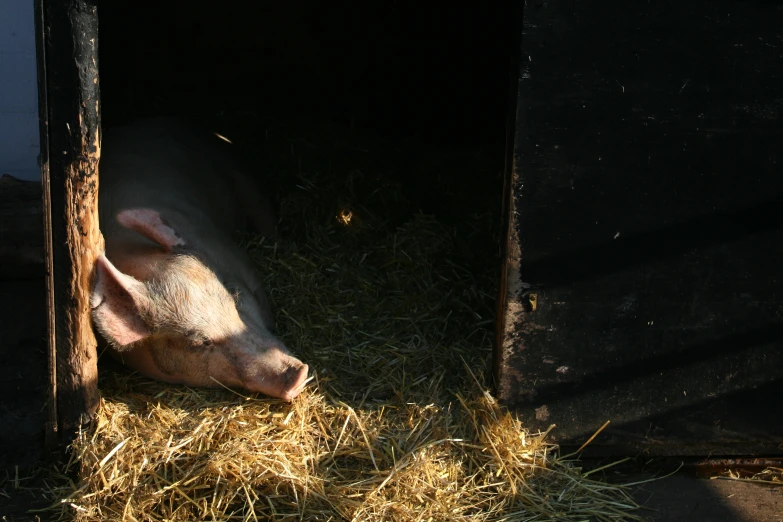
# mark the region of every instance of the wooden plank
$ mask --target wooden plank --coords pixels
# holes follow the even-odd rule
[[[92,330],[89,301],[93,263],[103,246],[99,228],[97,206],[100,147],[100,107],[98,73],[98,20],[96,0],[36,0],[36,12],[41,132],[41,154],[48,299],[51,394],[50,429],[48,441],[57,430],[62,442],[67,442],[74,431],[90,422],[98,406],[96,340]]]
[[[781,146],[783,62],[780,46],[783,9],[771,3],[716,2],[596,3],[533,0],[526,3],[514,161],[511,177],[503,327],[499,344],[497,377],[500,399],[521,413],[529,427],[543,429],[556,423],[552,436],[564,445],[580,445],[609,419],[612,423],[586,450],[598,455],[644,452],[654,455],[783,454],[783,405],[778,396],[783,374],[783,218],[779,207],[783,189]]]
[[[57,386],[56,331],[52,242],[50,179],[49,171],[48,106],[48,96],[46,66],[46,40],[44,32],[45,21],[43,0],[34,0],[36,46],[36,63],[38,83],[38,107],[40,132],[39,149],[39,164],[42,175],[42,214],[44,258],[44,270],[46,290],[47,359],[48,377],[47,421],[45,425],[45,443],[47,448],[53,449],[58,441]]]
[[[518,117],[519,66],[521,58],[521,37],[523,26],[524,2],[518,2],[515,9],[509,9],[512,30],[516,37],[511,39],[514,47],[509,57],[509,69],[505,137],[505,151],[502,192],[499,255],[501,263],[497,293],[495,325],[495,341],[493,355],[493,372],[495,379],[496,388],[506,381],[504,374],[507,368],[504,364],[503,345],[507,341],[505,337],[506,325],[513,323],[514,318],[509,316],[508,307],[514,305],[508,298],[515,299],[516,292],[509,289],[516,286],[514,278],[518,271],[518,242],[510,241],[515,234],[515,218],[512,210],[514,205],[515,159],[516,128]]]

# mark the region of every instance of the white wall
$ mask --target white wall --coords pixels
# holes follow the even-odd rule
[[[19,178],[33,180],[40,180],[40,171],[37,165],[37,156],[39,152],[38,106],[34,13],[33,0],[0,0],[0,174],[7,173]]]

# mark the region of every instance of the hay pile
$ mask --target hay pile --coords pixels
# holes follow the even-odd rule
[[[332,170],[307,167],[307,160],[325,152],[322,146],[290,141],[275,172],[291,182],[281,210],[282,239],[274,243],[250,238],[247,247],[263,275],[278,317],[278,333],[296,355],[310,364],[316,377],[292,404],[220,390],[187,389],[120,374],[103,374],[100,385],[103,396],[97,427],[75,442],[71,466],[78,471],[79,481],[54,491],[62,517],[77,520],[181,521],[192,520],[444,521],[449,520],[637,520],[636,506],[625,489],[592,480],[573,463],[556,459],[545,434],[530,434],[485,391],[491,353],[497,261],[485,248],[498,230],[491,200],[486,209],[475,209],[457,229],[408,207],[399,185],[379,175],[368,176],[359,169],[333,165]],[[329,156],[359,154],[332,147]]]

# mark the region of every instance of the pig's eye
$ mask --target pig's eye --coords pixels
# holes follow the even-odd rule
[[[189,331],[184,334],[194,346],[210,346],[212,343],[212,341],[206,337],[199,334],[195,331]]]

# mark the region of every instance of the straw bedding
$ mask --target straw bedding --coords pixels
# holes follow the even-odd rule
[[[486,208],[465,208],[465,218],[454,226],[411,207],[398,183],[371,165],[363,148],[343,146],[339,139],[292,139],[281,134],[267,142],[268,169],[276,174],[286,196],[281,200],[281,237],[276,241],[245,237],[247,249],[259,269],[277,313],[277,333],[298,357],[310,364],[314,378],[292,404],[222,389],[208,390],[166,385],[127,374],[104,372],[101,377],[102,404],[95,428],[75,441],[69,470],[77,478],[53,490],[56,512],[64,519],[150,521],[211,520],[424,521],[635,520],[637,507],[625,488],[594,480],[573,462],[559,460],[545,433],[529,433],[521,422],[501,407],[487,391],[494,323],[497,221],[496,200],[486,202]]]

